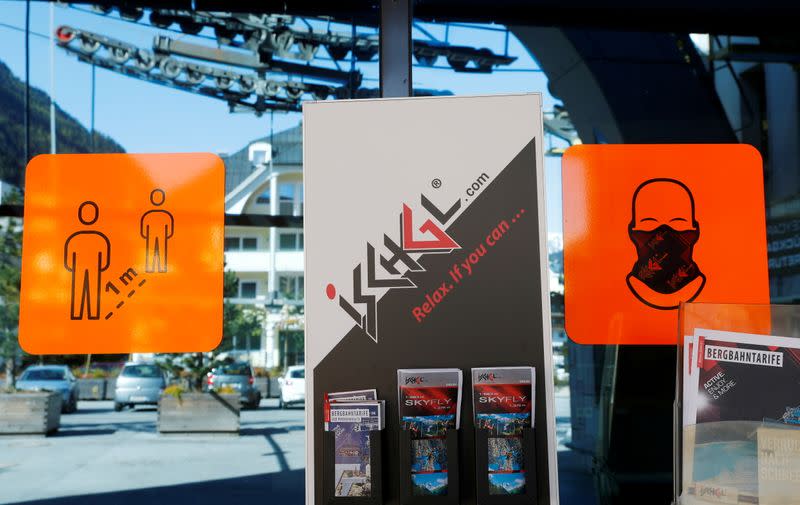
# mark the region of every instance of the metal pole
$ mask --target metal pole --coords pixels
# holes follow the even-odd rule
[[[24,165],[26,165],[30,159],[31,150],[30,139],[30,43],[30,0],[26,0],[25,33],[25,74],[24,105]],[[20,179],[20,186],[24,185],[24,167]]]
[[[380,58],[379,63],[381,96],[386,97],[406,97],[412,95],[412,66],[411,62],[412,48],[411,32],[412,28],[412,0],[381,0],[380,25]]]
[[[90,131],[90,148],[92,153],[96,152],[95,151],[95,106],[96,84],[96,67],[94,63],[92,63],[91,72],[91,108]]]
[[[355,22],[351,19],[351,47],[350,70],[350,74],[348,80],[348,89],[350,99],[355,98],[355,88],[354,75],[356,68],[356,39],[357,35]]]
[[[51,154],[56,154],[56,125],[55,102],[54,98],[55,90],[55,55],[54,32],[54,3],[49,3],[49,40],[50,62],[50,150]]]

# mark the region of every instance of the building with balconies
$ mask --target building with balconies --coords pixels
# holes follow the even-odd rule
[[[264,331],[260,343],[236,342],[237,350],[248,352],[252,364],[269,368],[303,363],[303,317],[297,315],[303,313],[304,286],[304,240],[302,228],[284,228],[228,225],[225,229],[225,251],[226,269],[235,273],[239,281],[237,297],[228,299],[234,303],[263,307],[267,313]],[[302,125],[255,140],[236,153],[221,156],[226,164],[226,215],[282,215],[301,216],[303,211],[302,156]]]

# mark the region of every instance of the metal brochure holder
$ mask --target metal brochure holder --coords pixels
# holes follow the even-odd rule
[[[800,339],[800,306],[690,303],[680,307],[674,427],[674,504],[686,505],[716,503],[774,505],[797,504],[800,496],[800,387],[796,384],[762,384],[766,395],[773,388],[783,387],[796,389],[797,402],[786,406],[783,417],[744,420],[735,419],[709,422],[697,422],[699,415],[692,419],[692,414],[704,408],[719,409],[719,404],[710,406],[703,400],[715,392],[708,377],[714,372],[709,367],[722,361],[707,362],[704,369],[698,368],[698,353],[706,348],[695,341],[687,343],[684,336],[695,335],[695,330],[712,330],[734,332],[760,336],[776,336]],[[726,377],[727,387],[736,387],[735,377]],[[704,395],[690,389],[696,386]],[[689,379],[684,385],[685,369]],[[751,381],[746,387],[755,387]]]

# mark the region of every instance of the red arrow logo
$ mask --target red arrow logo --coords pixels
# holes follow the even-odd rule
[[[403,204],[403,248],[406,250],[428,250],[457,249],[461,247],[446,233],[442,230],[428,218],[418,230],[423,233],[431,233],[437,240],[414,240],[413,235],[413,217],[412,210],[405,204]]]

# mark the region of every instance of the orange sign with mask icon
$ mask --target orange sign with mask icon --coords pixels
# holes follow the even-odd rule
[[[214,154],[129,154],[45,155],[35,157],[27,166],[25,191],[19,333],[20,346],[30,354],[83,354],[181,352],[209,351],[217,346],[222,336],[224,204],[224,164]]]
[[[569,148],[562,159],[565,297],[565,321],[567,336],[581,344],[676,344],[678,335],[678,310],[681,303],[698,302],[749,304],[769,304],[769,294],[762,158],[752,146],[737,145],[580,145]]]

